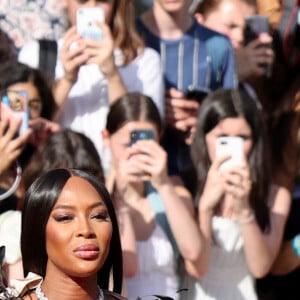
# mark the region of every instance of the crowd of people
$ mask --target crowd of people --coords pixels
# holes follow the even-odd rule
[[[131,0],[83,0],[45,1],[39,7],[44,19],[57,6],[64,19],[50,22],[53,30],[63,23],[62,34],[42,36],[34,34],[21,41],[11,28],[0,23],[0,95],[1,99],[0,148],[0,299],[69,300],[121,299],[228,300],[295,300],[300,298],[298,283],[300,279],[300,180],[299,149],[300,65],[288,65],[279,48],[277,27],[284,13],[280,0],[247,0],[165,0],[137,1]],[[102,32],[100,40],[78,34],[78,9],[97,7],[103,10],[105,18],[92,25]],[[267,20],[267,29],[249,37],[249,20]],[[53,74],[49,75],[45,60],[49,58]],[[51,38],[51,48],[40,42]],[[1,13],[10,21],[6,6]],[[17,7],[20,12],[24,12],[19,2]],[[31,18],[34,4],[31,0]]]

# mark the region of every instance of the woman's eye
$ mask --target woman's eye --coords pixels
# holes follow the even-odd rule
[[[66,222],[72,220],[72,216],[68,215],[57,215],[59,216],[55,216],[54,219],[58,222]]]
[[[108,212],[103,212],[99,213],[96,213],[91,215],[91,218],[94,219],[101,220],[105,220],[109,219],[109,217]]]

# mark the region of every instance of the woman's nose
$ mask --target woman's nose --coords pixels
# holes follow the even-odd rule
[[[95,232],[92,225],[90,224],[90,220],[89,220],[85,218],[84,219],[80,219],[78,222],[78,226],[76,234],[77,237],[91,238],[95,237]]]

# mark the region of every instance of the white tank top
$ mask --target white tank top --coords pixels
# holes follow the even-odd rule
[[[212,221],[213,239],[213,243],[210,263],[208,271],[200,281],[189,277],[186,281],[188,292],[184,294],[186,298],[184,299],[193,300],[199,299],[204,300],[257,300],[254,284],[254,280],[249,271],[246,260],[243,248],[243,241],[239,230],[239,226],[235,221],[221,217],[214,216]]]
[[[178,299],[178,294],[176,294],[178,287],[178,281],[175,269],[174,251],[168,238],[157,222],[156,226],[148,240],[144,241],[137,241],[138,251],[139,272],[135,277],[126,279],[126,284],[128,295],[128,299],[132,300],[136,300],[138,296],[142,298],[147,295],[159,295],[168,296],[175,299]],[[153,296],[145,298],[151,300],[158,298]]]

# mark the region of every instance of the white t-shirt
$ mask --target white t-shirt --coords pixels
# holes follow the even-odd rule
[[[105,128],[107,115],[109,107],[108,103],[107,82],[97,65],[96,64],[85,65],[80,68],[77,81],[72,88],[62,112],[59,123],[65,128],[70,128],[76,131],[83,133],[93,141],[102,159],[103,157],[103,149],[101,131]],[[164,90],[163,75],[161,71],[159,54],[154,50],[150,48],[145,48],[137,58],[129,64],[123,67],[119,67],[119,71],[125,85],[129,92],[140,92],[151,97],[156,104],[163,118],[164,108]],[[19,54],[18,60],[23,63],[35,68],[39,65],[39,43],[35,41],[24,46],[21,50]],[[64,74],[63,67],[59,59],[56,64],[55,75],[57,79],[61,78]],[[121,51],[115,50],[115,56],[116,64],[122,57]],[[58,41],[58,54],[63,43],[62,39]]]

